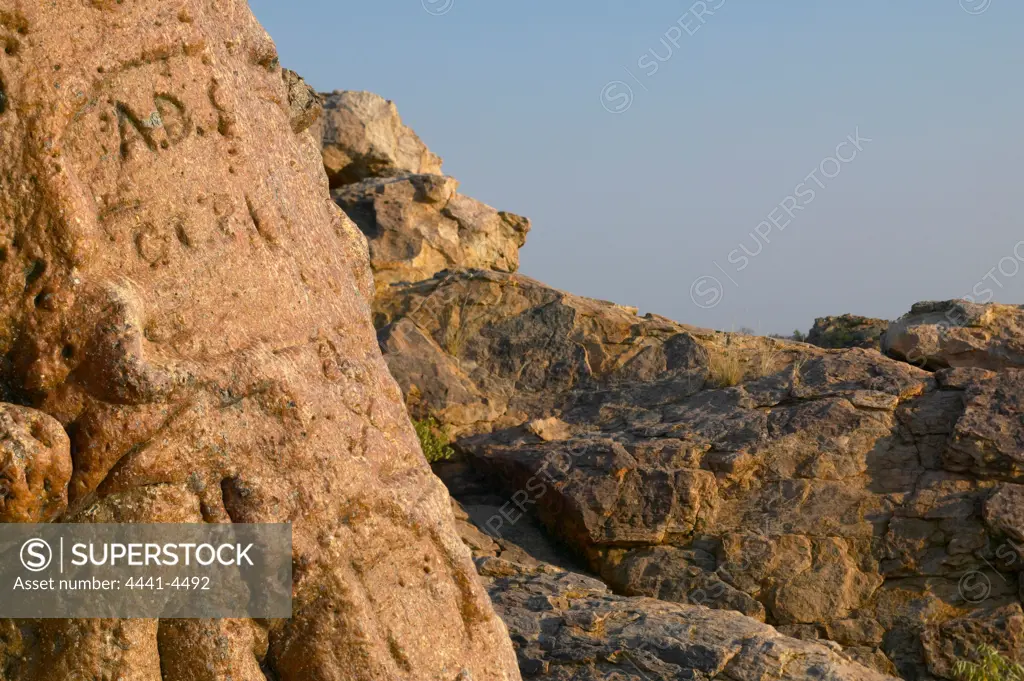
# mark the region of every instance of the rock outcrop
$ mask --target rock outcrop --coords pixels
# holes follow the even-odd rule
[[[402,398],[377,348],[370,310],[372,291],[363,237],[329,198],[319,147],[305,131],[312,105],[295,80],[286,85],[273,44],[241,0],[122,2],[8,2],[0,12],[0,201],[0,346],[3,396],[24,406],[0,408],[5,460],[3,520],[294,524],[294,617],[285,621],[60,620],[0,622],[0,676],[6,681],[77,679],[291,681],[352,679],[513,680],[520,678],[508,636],[478,581],[468,551],[457,536],[447,496],[422,459]]]
[[[892,356],[929,369],[949,367],[970,367],[993,370],[1016,367],[1024,369],[1024,307],[994,304],[982,305],[960,300],[942,302],[925,302],[914,305],[908,314],[890,325],[885,335],[883,350]]]
[[[517,271],[519,262],[519,250],[524,244],[531,224],[528,219],[506,212],[500,212],[480,202],[457,193],[458,181],[446,176],[417,174],[388,178],[372,178],[359,183],[339,187],[332,192],[334,198],[367,237],[377,286],[385,294],[391,285],[425,280],[442,271],[459,267],[470,267],[507,272]]]
[[[626,598],[613,595],[601,581],[543,565],[529,568],[498,558],[482,558],[478,567],[500,615],[507,621],[517,643],[520,666],[526,678],[550,681],[674,681],[680,679],[746,681],[769,679],[815,679],[835,681],[883,681],[893,678],[862,666],[834,647],[787,637],[771,627],[737,614],[643,598]]]
[[[472,511],[477,527],[498,542],[482,557],[506,558],[502,544],[526,516],[538,518],[552,539],[563,544],[619,596],[604,595],[577,610],[550,581],[519,574],[490,582],[491,595],[514,635],[524,673],[567,679],[630,678],[683,672],[662,665],[682,657],[651,657],[651,670],[623,671],[605,659],[609,650],[665,632],[605,628],[597,644],[567,633],[566,644],[536,634],[557,628],[531,607],[562,621],[616,622],[617,612],[632,612],[656,620],[680,607],[707,606],[713,631],[728,632],[735,610],[749,630],[819,641],[881,674],[898,674],[907,679],[950,678],[953,663],[983,642],[1015,655],[1024,642],[1017,626],[1022,564],[1015,542],[1024,530],[1017,505],[1024,485],[1021,372],[983,370],[1012,366],[1012,307],[980,319],[991,329],[970,362],[948,361],[949,345],[923,351],[925,369],[903,361],[911,351],[889,327],[889,358],[877,352],[883,322],[849,316],[819,321],[816,342],[841,349],[694,328],[623,306],[564,293],[502,267],[461,258],[455,248],[395,277],[395,246],[441,232],[422,204],[444,195],[440,179],[416,189],[412,176],[397,181],[387,178],[335,190],[335,197],[370,239],[372,267],[389,285],[379,286],[373,308],[381,347],[414,415],[436,417],[454,433],[467,463],[506,495],[485,518]],[[716,674],[687,663],[694,679]],[[464,534],[481,551],[488,540]],[[533,594],[521,603],[512,588]],[[580,662],[570,670],[561,656]],[[715,644],[729,650],[728,636]]]
[[[801,356],[775,374],[727,388],[712,387],[692,393],[654,388],[645,395],[635,387],[599,391],[572,404],[560,414],[575,432],[570,438],[546,441],[526,426],[468,438],[459,442],[481,468],[508,485],[509,513],[535,512],[555,536],[570,544],[616,591],[739,611],[800,637],[829,638],[880,669],[916,679],[935,664],[920,652],[937,628],[952,638],[969,629],[973,635],[943,644],[963,656],[981,641],[1015,652],[1024,642],[1012,628],[1004,635],[988,637],[962,622],[985,622],[1007,607],[1019,608],[1020,555],[1012,541],[1019,527],[1019,464],[1004,445],[991,449],[990,436],[1006,427],[1006,422],[976,424],[969,405],[1017,380],[1016,371],[974,378],[964,386],[955,376],[929,374],[861,351]],[[490,528],[498,534],[512,521],[498,515]]]
[[[881,338],[889,326],[888,321],[847,314],[842,316],[818,318],[807,336],[806,342],[821,347],[831,349],[854,348],[867,348],[880,350],[882,343]]]
[[[891,678],[858,664],[856,657],[830,641],[801,641],[750,618],[723,611],[644,598],[615,597],[605,583],[585,574],[579,565],[567,560],[530,516],[520,516],[497,536],[486,533],[496,518],[506,516],[505,499],[496,496],[465,464],[448,462],[434,467],[448,486],[457,490],[467,506],[455,505],[460,535],[472,550],[479,571],[500,614],[509,627],[525,679],[592,681],[785,678],[850,680]]]
[[[410,174],[441,174],[442,160],[430,151],[415,133],[403,124],[394,103],[372,92],[336,91],[324,95],[324,116],[313,130],[314,136],[321,140],[324,164],[331,187],[360,182],[369,178],[393,177]]]
[[[522,275],[480,270],[452,270],[418,283],[392,287],[376,300],[376,318],[388,363],[410,401],[414,414],[421,412],[436,415],[457,434],[478,433],[546,417],[565,407],[580,388],[626,384],[631,380],[659,380],[668,389],[699,390],[705,378],[690,371],[694,353],[703,351],[684,331],[688,328],[655,316],[637,317],[635,309],[560,292]]]

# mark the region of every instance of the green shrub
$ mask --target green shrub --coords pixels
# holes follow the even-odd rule
[[[988,646],[980,646],[977,651],[975,657],[980,661],[976,663],[963,660],[957,662],[954,668],[954,673],[958,681],[1024,681],[1024,667],[1011,661],[1004,657],[996,650]]]
[[[450,444],[450,435],[448,429],[444,427],[434,418],[429,417],[424,419],[413,421],[415,429],[421,445],[422,450],[428,462],[433,463],[453,459],[455,451]]]

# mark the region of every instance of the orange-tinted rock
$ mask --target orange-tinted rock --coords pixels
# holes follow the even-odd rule
[[[0,403],[0,522],[40,523],[50,521],[63,513],[67,506],[67,491],[72,469],[68,438],[60,424],[52,418],[38,411]]]
[[[370,321],[368,262],[359,232],[330,200],[318,145],[307,132],[308,107],[298,83],[285,84],[273,44],[241,0],[106,0],[3,3],[0,25],[0,208],[0,354],[8,358],[2,377],[3,393],[52,417],[71,435],[74,468],[67,519],[118,521],[290,522],[294,524],[295,616],[289,621],[172,625],[148,621],[1,623],[0,668],[6,681],[37,681],[70,677],[168,681],[221,678],[227,659],[233,679],[262,679],[261,664],[280,680],[519,679],[515,658],[457,535],[447,498],[422,459],[399,392],[380,355]],[[48,462],[60,490],[62,444],[54,441],[28,453]]]
[[[442,159],[430,151],[414,131],[403,124],[394,103],[374,93],[353,91],[336,91],[323,95],[325,113],[311,131],[315,137],[323,143],[323,162],[332,187],[358,182],[371,177],[388,177],[409,174],[441,174]]]

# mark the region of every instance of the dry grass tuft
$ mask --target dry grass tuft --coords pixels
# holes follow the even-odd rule
[[[724,353],[720,354],[713,354],[709,357],[708,370],[708,380],[717,387],[729,387],[737,385],[743,380],[746,372],[744,365],[737,353]]]
[[[756,356],[754,368],[756,372],[756,379],[774,374],[777,370],[779,361],[781,357],[781,353],[779,349],[773,345],[764,345],[759,348]]]

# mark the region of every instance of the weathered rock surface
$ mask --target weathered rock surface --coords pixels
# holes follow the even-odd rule
[[[1007,541],[1020,525],[1012,500],[1021,481],[1023,372],[950,369],[936,375],[865,349],[837,350],[697,329],[622,307],[565,294],[516,274],[454,270],[415,284],[394,287],[375,304],[386,358],[413,408],[435,415],[464,437],[457,443],[478,469],[506,487],[506,511],[534,514],[618,593],[737,611],[804,638],[832,639],[862,663],[909,678],[928,679],[937,667],[925,653],[926,627],[943,627],[945,646],[968,646],[961,621],[1018,603],[1021,562],[1008,561]],[[1022,642],[1012,630],[1008,638],[991,637],[986,641],[1012,653]],[[515,524],[500,515],[490,528],[498,535]]]
[[[289,110],[292,129],[296,134],[308,129],[321,118],[323,111],[323,98],[295,72],[284,68],[282,73],[288,93]]]
[[[705,679],[727,679],[731,681],[760,681],[764,679],[827,679],[837,681],[881,681],[892,678],[855,663],[833,646],[786,637],[771,627],[738,614],[644,598],[626,598],[613,595],[601,581],[544,565],[529,568],[498,558],[482,558],[477,563],[497,609],[510,628],[525,678],[565,681],[599,681]]]
[[[667,390],[699,391],[706,379],[706,368],[702,374],[697,357],[706,351],[684,331],[688,328],[657,316],[637,317],[635,309],[564,293],[521,275],[479,270],[450,271],[414,284],[392,287],[375,301],[377,326],[390,368],[411,401],[413,410],[436,414],[457,433],[483,432],[553,415],[582,389],[603,386],[629,390],[632,384],[647,392],[657,388],[643,387],[643,380]],[[755,370],[755,351],[738,350],[749,355],[750,369]]]
[[[456,533],[447,496],[425,464],[397,387],[379,353],[371,324],[369,267],[357,231],[330,200],[316,141],[301,130],[309,108],[282,76],[273,44],[241,0],[122,2],[8,2],[0,13],[0,217],[0,346],[3,395],[35,410],[2,407],[3,457],[12,464],[4,520],[48,520],[60,513],[69,476],[67,521],[294,523],[294,615],[290,620],[221,622],[116,620],[0,622],[0,676],[6,681],[93,679],[279,681],[519,679],[514,653]]]
[[[888,678],[856,664],[865,649],[851,648],[845,651],[829,641],[802,642],[786,636],[751,619],[720,610],[676,605],[647,598],[628,598],[613,595],[605,584],[583,573],[578,565],[564,561],[558,566],[549,563],[562,555],[529,516],[502,507],[504,503],[464,463],[435,464],[435,470],[447,484],[458,491],[468,510],[455,503],[459,534],[472,550],[480,572],[516,646],[521,669],[526,678],[592,681],[728,678],[796,678],[877,679]],[[487,534],[497,520],[515,520],[501,528],[500,536]],[[845,628],[857,632],[863,628],[852,622]]]
[[[807,342],[817,346],[830,349],[853,348],[868,348],[880,350],[882,344],[881,337],[890,325],[888,321],[847,314],[842,316],[817,318],[807,337]]]
[[[45,523],[57,518],[66,510],[68,498],[68,485],[73,471],[68,437],[60,423],[40,411],[7,404],[0,404],[0,522],[23,523]]]
[[[524,244],[531,224],[526,218],[503,212],[457,193],[458,181],[446,176],[416,174],[383,179],[375,178],[337,188],[333,193],[334,198],[367,237],[376,284],[380,290],[397,283],[422,281],[450,268],[469,267],[514,272],[519,266],[519,250]]]
[[[441,174],[442,160],[430,151],[415,133],[403,124],[394,103],[373,93],[350,91],[337,91],[324,95],[324,115],[313,131],[316,138],[321,140],[324,164],[331,188],[372,178],[392,177],[408,174]]]
[[[908,314],[891,324],[885,334],[883,349],[888,354],[925,368],[972,367],[993,370],[1015,367],[1024,367],[1024,307],[994,304],[982,305],[959,300],[940,302],[925,302],[914,305]]]
[[[812,638],[836,636],[886,669],[885,655],[906,678],[919,678],[935,665],[918,655],[926,626],[944,624],[948,637],[963,629],[957,622],[1019,603],[1020,559],[1008,539],[1018,533],[1017,485],[999,484],[1000,480],[1018,481],[1019,470],[1013,442],[1022,417],[1013,400],[1003,400],[1005,415],[983,398],[1000,390],[1017,395],[1016,372],[978,375],[966,389],[864,350],[805,355],[774,374],[733,387],[689,391],[651,384],[583,391],[557,411],[578,433],[568,440],[545,442],[525,426],[463,439],[460,444],[482,468],[508,485],[511,503],[535,512],[553,533],[575,547],[616,591],[739,611],[794,631],[803,627]],[[1024,641],[1013,628],[1005,636],[973,637],[1013,653]],[[971,403],[995,420],[972,418]],[[715,346],[701,338],[714,365]]]
[[[505,489],[504,500],[466,501],[464,483],[479,493],[480,482],[448,481],[478,529],[462,531],[491,583],[491,595],[513,634],[524,674],[554,679],[699,678],[762,678],[791,656],[788,643],[757,644],[758,655],[726,654],[735,631],[759,641],[785,635],[826,646],[881,673],[916,679],[949,678],[954,659],[983,642],[1015,655],[1024,643],[1017,621],[1022,562],[1013,544],[1024,530],[1019,512],[1024,384],[1016,371],[986,372],[1014,366],[1016,308],[972,308],[952,334],[967,350],[930,331],[944,306],[915,306],[916,322],[888,327],[886,350],[897,359],[919,358],[928,371],[877,353],[885,322],[849,316],[819,320],[812,341],[838,349],[698,329],[622,306],[567,294],[515,273],[512,258],[526,230],[480,229],[487,244],[504,243],[507,248],[463,248],[466,239],[447,213],[455,188],[449,178],[403,174],[389,168],[380,177],[338,188],[333,195],[367,236],[378,287],[373,309],[381,347],[414,415],[436,417],[461,438],[457,445],[475,471]],[[564,544],[621,597],[612,597],[588,577],[551,577],[542,563],[523,559],[516,543],[530,517],[540,519],[553,542]],[[710,631],[699,665],[681,648],[655,642],[686,638],[673,617]],[[828,677],[827,667],[813,666],[786,678]],[[738,666],[724,671],[715,661],[730,659]]]

